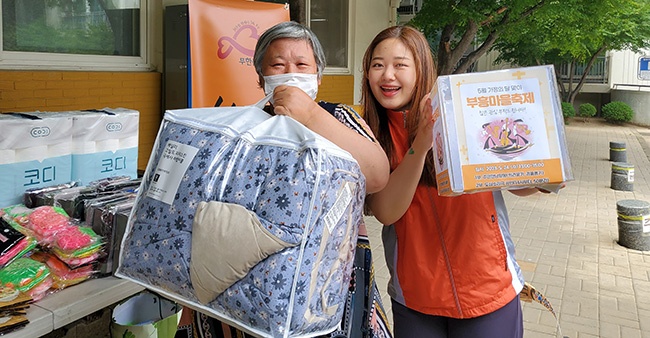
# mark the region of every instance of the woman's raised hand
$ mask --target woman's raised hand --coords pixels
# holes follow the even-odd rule
[[[420,121],[418,125],[418,131],[412,145],[413,151],[417,154],[426,154],[433,145],[433,118],[431,100],[428,93],[420,102],[420,111],[422,112]]]

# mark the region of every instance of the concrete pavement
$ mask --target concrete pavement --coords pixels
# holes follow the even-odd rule
[[[525,198],[505,193],[511,222],[511,230],[516,247],[516,254],[526,280],[549,299],[557,314],[562,335],[573,338],[601,337],[618,338],[650,338],[650,251],[632,250],[619,245],[616,203],[624,199],[635,199],[650,202],[650,128],[627,125],[619,126],[607,124],[600,119],[592,118],[584,122],[580,119],[575,119],[565,126],[570,158],[575,179],[557,194],[536,194]],[[609,141],[626,142],[627,163],[634,164],[634,191],[618,191],[610,188],[611,166],[609,159]],[[523,303],[525,338],[561,337],[554,316],[539,303]],[[388,277],[381,240],[381,226],[373,217],[366,217],[374,257],[376,278],[390,317],[390,301],[386,292]]]

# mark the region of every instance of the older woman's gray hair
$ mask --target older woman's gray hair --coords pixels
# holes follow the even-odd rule
[[[307,41],[312,48],[317,66],[318,79],[321,80],[326,61],[323,49],[316,35],[307,27],[294,21],[287,21],[277,24],[270,28],[261,35],[256,44],[254,56],[253,60],[257,74],[262,78],[262,63],[266,52],[270,44],[277,39],[287,38]]]

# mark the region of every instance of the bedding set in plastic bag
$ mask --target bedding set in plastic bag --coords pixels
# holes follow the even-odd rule
[[[257,335],[267,337],[311,337],[336,330],[341,320],[351,272],[358,227],[362,221],[365,181],[358,164],[349,153],[286,116],[271,116],[255,106],[175,110],[167,112],[160,129],[123,239],[117,276],[134,281],[160,294]]]

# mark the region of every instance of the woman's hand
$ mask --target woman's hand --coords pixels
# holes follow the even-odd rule
[[[292,86],[281,85],[275,88],[273,98],[273,108],[275,114],[289,116],[348,152],[357,160],[366,179],[366,192],[371,193],[381,190],[387,184],[389,173],[389,164],[385,153],[379,144],[371,141],[355,131],[346,126],[322,108],[308,95],[302,89]]]
[[[420,105],[422,113],[420,121],[418,125],[419,129],[413,142],[411,147],[415,154],[426,154],[433,145],[433,119],[431,101],[428,93],[421,101]]]
[[[277,115],[285,115],[291,117],[309,128],[310,124],[313,120],[313,116],[319,112],[320,108],[316,102],[300,88],[293,86],[281,85],[275,88],[273,96],[273,102],[274,113]]]

